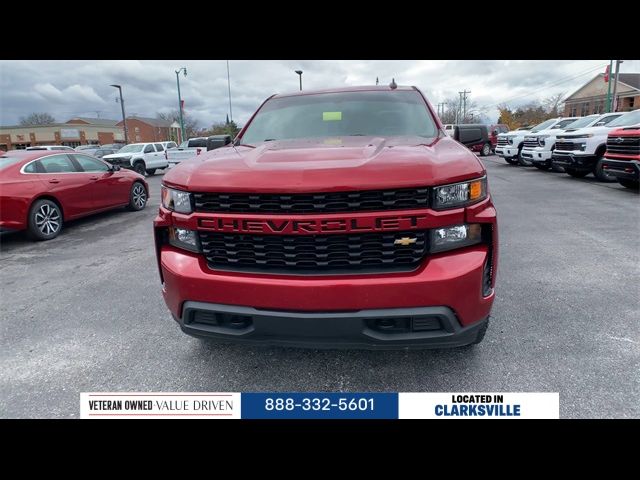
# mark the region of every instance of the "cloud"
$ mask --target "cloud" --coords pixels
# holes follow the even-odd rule
[[[483,108],[484,114],[494,121],[497,114],[496,105],[509,100],[511,107],[541,99],[557,93],[572,93],[608,64],[608,60],[580,61],[462,60],[353,60],[233,60],[229,62],[230,70],[233,118],[242,125],[268,96],[298,89],[298,77],[293,70],[302,69],[303,89],[320,89],[346,85],[374,84],[377,76],[383,86],[394,78],[401,85],[415,85],[423,91],[434,105],[449,98],[457,98],[459,90],[471,91],[469,98]],[[75,115],[117,119],[121,116],[119,104],[115,102],[118,92],[110,84],[121,84],[127,113],[154,117],[157,113],[175,110],[178,104],[175,71],[182,67],[187,67],[188,76],[180,75],[181,92],[187,112],[195,117],[202,127],[224,120],[229,111],[227,64],[224,60],[158,60],[31,61],[0,61],[0,125],[15,124],[19,118],[33,112],[49,112],[62,122]],[[624,61],[621,72],[640,72],[640,61]]]

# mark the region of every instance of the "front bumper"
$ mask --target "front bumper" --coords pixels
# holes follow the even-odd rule
[[[350,312],[330,312],[318,313],[279,311],[189,301],[184,304],[182,317],[176,318],[183,332],[193,336],[210,338],[226,342],[319,348],[355,348],[374,349],[458,347],[472,343],[488,321],[487,317],[467,327],[462,326],[451,309],[446,307],[375,309]]]
[[[557,166],[580,171],[593,171],[596,165],[598,158],[596,155],[590,154],[578,154],[571,152],[560,152],[554,151],[552,157],[552,163]]]
[[[539,163],[544,164],[550,166],[552,157],[552,151],[548,150],[538,149],[523,149],[521,153],[522,157],[535,163]]]
[[[103,158],[104,161],[106,161],[111,164],[114,165],[120,166],[122,168],[131,169],[133,168],[131,164],[130,160],[126,159],[115,158],[105,159]]]
[[[500,146],[496,147],[495,152],[498,156],[508,158],[512,158],[517,157],[519,152],[517,147],[509,146]]]
[[[605,158],[603,162],[603,168],[610,174],[617,178],[625,180],[625,179],[629,180],[640,181],[640,161],[636,160],[629,161],[627,160],[617,160]]]

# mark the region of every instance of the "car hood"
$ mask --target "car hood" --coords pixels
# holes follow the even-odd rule
[[[601,126],[595,127],[586,127],[575,130],[568,132],[559,133],[558,136],[561,137],[570,137],[588,134],[591,134],[595,136],[602,135],[606,136],[610,130],[616,127]]]
[[[130,157],[135,154],[133,153],[114,153],[116,154],[111,154],[105,155],[101,158],[105,159],[110,159],[126,157]]]
[[[165,174],[163,181],[166,185],[191,191],[266,192],[301,192],[378,189],[425,186],[450,183],[484,175],[484,167],[475,155],[465,147],[447,136],[441,138],[403,137],[382,138],[378,137],[345,137],[275,141],[260,144],[255,148],[245,146],[225,147],[207,152],[183,162]]]

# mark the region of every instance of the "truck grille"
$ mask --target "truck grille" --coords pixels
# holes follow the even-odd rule
[[[539,146],[538,144],[538,140],[534,138],[525,138],[524,143],[524,148],[535,148]]]
[[[508,139],[504,137],[498,137],[497,141],[497,145],[500,146],[504,146],[508,145]]]
[[[418,267],[428,250],[428,231],[415,231],[384,233],[343,234],[321,235],[257,235],[214,233],[199,231],[199,237],[202,250],[210,268],[215,269],[252,272],[306,274],[354,273],[401,271],[411,271]],[[395,240],[405,238],[416,239],[415,243],[407,245],[396,244]]]
[[[575,148],[574,143],[569,141],[563,140],[558,140],[555,145],[555,149],[556,151],[560,150],[561,151],[573,151]]]
[[[295,213],[299,214],[329,212],[349,212],[415,209],[428,207],[429,188],[414,188],[386,190],[297,194],[258,194],[226,193],[195,193],[195,211],[200,212],[264,213]]]
[[[640,155],[640,137],[621,137],[613,136],[608,138],[606,148],[608,153],[612,153],[630,155]]]

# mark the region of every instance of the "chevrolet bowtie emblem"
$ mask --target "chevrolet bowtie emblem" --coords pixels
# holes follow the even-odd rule
[[[616,140],[617,143],[623,143],[624,141],[625,140],[621,137],[617,137]]]
[[[402,238],[396,239],[394,242],[395,245],[399,245],[406,246],[413,244],[417,242],[417,238],[403,237]]]

